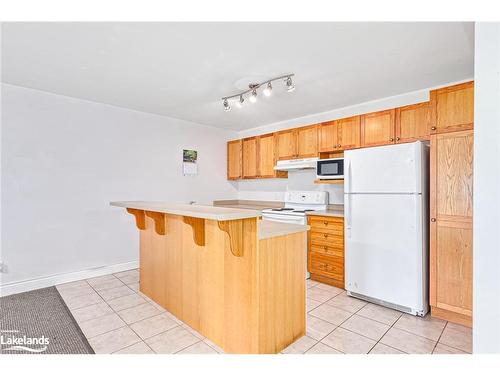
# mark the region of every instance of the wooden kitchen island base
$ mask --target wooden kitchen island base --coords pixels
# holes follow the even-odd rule
[[[294,230],[284,230],[291,224],[281,224],[259,220],[255,217],[231,220],[217,220],[130,208],[126,210],[134,214],[140,233],[140,291],[162,306],[178,318],[222,348],[226,353],[277,353],[305,334],[305,278],[306,260],[305,255],[307,226],[291,226]]]

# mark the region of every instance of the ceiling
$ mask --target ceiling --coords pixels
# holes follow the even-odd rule
[[[473,77],[474,23],[440,23],[4,23],[2,29],[2,82],[74,97],[177,118],[228,129],[241,130],[342,107]],[[275,83],[272,97],[266,98],[262,94],[254,105],[246,101],[244,108],[224,113],[220,97],[239,92],[237,87],[251,79],[267,79],[287,73],[295,73],[296,91],[287,93],[280,81]]]

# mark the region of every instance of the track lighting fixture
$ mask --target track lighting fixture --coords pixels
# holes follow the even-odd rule
[[[272,86],[271,82],[268,82],[267,86],[263,91],[264,95],[268,97],[271,95],[272,91]]]
[[[285,75],[271,79],[261,83],[249,83],[249,89],[240,93],[222,98],[223,102],[224,110],[227,112],[231,110],[231,107],[229,103],[229,100],[239,98],[235,103],[238,108],[241,108],[245,100],[245,94],[251,103],[255,103],[257,99],[258,92],[257,91],[260,87],[266,85],[262,92],[267,97],[271,96],[273,88],[272,83],[274,81],[280,80],[284,80],[287,92],[291,92],[295,90],[295,86],[293,83],[292,78],[295,74],[289,74]]]

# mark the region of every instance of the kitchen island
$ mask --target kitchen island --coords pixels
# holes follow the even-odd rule
[[[307,225],[286,224],[260,220],[260,212],[254,210],[154,202],[129,201],[125,202],[111,202],[112,206],[122,207],[135,217],[135,223],[140,232],[140,291],[194,329],[218,345],[227,353],[277,353],[305,334],[305,286]]]

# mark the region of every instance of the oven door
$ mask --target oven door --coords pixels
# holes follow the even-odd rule
[[[307,220],[306,216],[292,215],[281,214],[269,213],[263,213],[262,216],[263,220],[268,220],[286,223],[306,225],[307,224]]]
[[[336,159],[325,159],[321,160],[321,159],[317,161],[317,179],[344,179],[344,161],[341,157]]]

